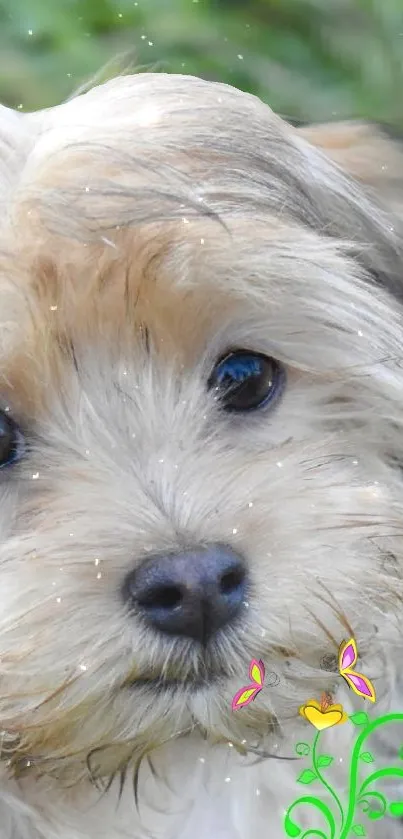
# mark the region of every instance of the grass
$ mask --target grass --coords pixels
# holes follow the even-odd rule
[[[160,71],[188,73],[233,84],[258,95],[283,115],[294,119],[311,120],[357,116],[388,122],[403,128],[403,0],[136,0],[0,0],[0,99],[4,104],[24,110],[49,106],[62,100],[107,64],[106,75],[111,75],[123,64]]]

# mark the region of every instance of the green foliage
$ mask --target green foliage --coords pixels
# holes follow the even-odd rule
[[[359,726],[367,725],[369,722],[369,718],[366,712],[357,712],[349,717],[350,721],[353,722],[354,725]]]
[[[403,78],[403,0],[0,0],[0,99],[6,104],[26,110],[55,104],[68,96],[107,64],[102,78],[128,67],[194,74],[232,84],[256,94],[271,104],[273,108],[291,119],[314,120],[360,116],[403,126],[402,82]]]
[[[374,758],[370,752],[365,752],[360,755],[361,760],[365,762],[366,763],[370,763],[374,762]]]
[[[318,778],[315,772],[311,770],[307,769],[300,774],[300,775],[297,780],[298,783],[306,784],[307,785],[311,783]]]
[[[331,756],[327,755],[318,756],[317,765],[319,767],[327,767],[331,765],[335,759]]]

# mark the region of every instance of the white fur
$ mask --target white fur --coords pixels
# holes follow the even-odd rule
[[[0,135],[2,210],[0,221],[0,404],[19,420],[31,445],[20,464],[0,474],[0,724],[3,730],[0,839],[240,839],[253,834],[282,838],[284,811],[302,791],[296,781],[301,764],[272,757],[257,762],[253,748],[291,758],[298,740],[311,740],[314,732],[298,713],[299,705],[329,689],[347,710],[364,708],[336,674],[320,667],[352,627],[360,655],[360,670],[375,680],[379,714],[399,705],[403,552],[401,533],[403,515],[401,475],[391,459],[402,461],[403,376],[401,371],[402,313],[399,299],[402,247],[395,220],[374,194],[369,194],[257,100],[228,87],[179,76],[141,75],[116,80],[48,112],[23,116],[4,110]],[[209,648],[208,663],[223,678],[193,693],[187,684],[202,668],[199,651],[186,641],[162,639],[127,613],[118,593],[125,574],[150,553],[218,541],[229,543],[245,555],[253,585],[242,624],[223,631]],[[207,392],[206,381],[216,359],[230,346],[251,348],[279,359],[288,369],[286,392],[274,410],[228,419]],[[279,683],[265,688],[249,708],[231,712],[231,698],[246,679],[250,658],[262,658]],[[332,773],[339,790],[346,787],[353,728],[349,722],[322,736],[335,760]],[[90,783],[86,755],[107,744],[97,755],[96,776],[105,782],[133,754],[120,801],[118,776],[103,795]],[[184,690],[158,693],[124,681],[174,671]],[[372,745],[380,761],[388,759],[395,749],[394,734]],[[137,809],[131,779],[143,752],[149,753],[159,777],[155,779],[145,756],[140,763]],[[400,827],[387,819],[368,836],[398,837]],[[150,352],[146,352],[137,330],[140,314],[150,332]],[[311,812],[301,810],[299,822],[305,830],[318,827]],[[124,276],[134,295],[124,296]]]

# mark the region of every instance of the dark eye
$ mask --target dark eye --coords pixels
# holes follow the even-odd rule
[[[21,458],[24,452],[24,444],[22,435],[17,425],[6,412],[0,410],[0,468],[8,466]]]
[[[285,381],[285,371],[281,364],[271,357],[245,350],[237,350],[229,353],[218,362],[214,368],[208,382],[209,388],[214,390],[226,411],[241,412],[255,410],[272,402],[281,394]]]

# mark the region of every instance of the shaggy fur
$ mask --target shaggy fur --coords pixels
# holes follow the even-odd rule
[[[398,187],[387,166],[400,174],[401,146],[368,125],[293,129],[255,98],[231,88],[190,77],[146,74],[117,79],[61,106],[34,114],[0,113],[0,406],[18,421],[26,441],[25,458],[0,473],[0,705],[1,747],[0,839],[240,839],[254,834],[282,838],[284,811],[304,789],[295,783],[302,765],[289,760],[299,739],[312,741],[313,729],[297,714],[300,704],[328,689],[347,710],[366,708],[337,675],[337,645],[351,633],[357,639],[361,671],[373,679],[378,695],[375,713],[399,708],[403,579],[403,492],[399,463],[403,460],[402,285],[402,234]],[[119,593],[124,576],[149,554],[212,543],[227,543],[245,556],[252,582],[240,622],[221,631],[204,651],[190,641],[159,636],[126,610]],[[246,347],[277,358],[287,367],[287,387],[276,407],[244,416],[225,415],[206,387],[213,364],[229,347]],[[335,761],[328,773],[340,791],[347,786],[352,724],[332,728],[322,739]],[[262,658],[271,680],[250,707],[232,713],[230,700],[246,679],[250,658]],[[396,730],[370,744],[381,764],[396,753]],[[302,806],[293,817],[303,829],[326,829],[320,813]],[[368,824],[368,837],[401,835],[396,821]],[[403,797],[399,787],[388,792],[392,801]]]

